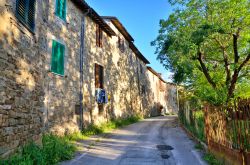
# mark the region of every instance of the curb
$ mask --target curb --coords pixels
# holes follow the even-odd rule
[[[181,122],[180,125],[181,127],[188,135],[189,136],[193,139],[194,139],[194,141],[202,145],[206,152],[208,151],[208,147],[206,143],[202,142],[201,140],[194,136],[192,132],[191,132],[186,128],[185,127]]]

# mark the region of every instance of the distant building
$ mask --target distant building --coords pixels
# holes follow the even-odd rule
[[[175,84],[166,82],[161,76],[161,74],[156,72],[155,70],[150,67],[147,67],[148,71],[147,73],[149,81],[149,85],[148,90],[150,94],[148,99],[150,103],[151,109],[150,107],[150,112],[151,116],[156,116],[161,114],[170,113],[177,113],[178,109],[177,100],[176,86]]]

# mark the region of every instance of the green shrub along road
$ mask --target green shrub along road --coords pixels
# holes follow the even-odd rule
[[[42,145],[38,145],[33,142],[31,142],[25,146],[24,146],[20,152],[15,155],[14,155],[7,160],[1,162],[0,164],[7,165],[44,165],[55,164],[60,161],[65,160],[67,160],[73,158],[74,152],[76,151],[76,147],[66,138],[64,137],[60,137],[50,134],[42,136]]]
[[[190,122],[188,122],[185,116],[180,111],[179,118],[180,120],[183,125],[194,135],[200,140],[204,142],[206,141],[205,132],[205,127],[204,112],[201,110],[197,111],[194,111],[192,117],[190,117]]]

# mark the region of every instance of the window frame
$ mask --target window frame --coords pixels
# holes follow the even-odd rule
[[[95,66],[94,71],[95,84],[95,88],[105,89],[104,88],[104,67],[101,65],[97,63],[95,63],[94,68]],[[97,66],[99,71],[98,72],[99,73],[98,76],[98,83],[96,78],[97,77],[97,73],[96,71],[97,71]],[[96,84],[99,83],[98,85]]]
[[[28,31],[29,31],[33,34],[35,33],[36,23],[36,10],[37,0],[34,0],[34,16],[33,20],[34,24],[33,27],[29,26],[29,25],[26,19],[28,18],[23,19],[18,13],[18,5],[20,0],[18,0],[16,1],[15,10],[15,15],[16,17],[24,27],[28,29]],[[25,0],[25,5],[28,5],[26,6],[25,7],[25,16],[26,18],[28,14],[27,13],[29,10],[29,5],[31,0]]]
[[[51,46],[51,52],[50,67],[50,72],[56,75],[58,75],[62,77],[64,77],[66,75],[65,72],[65,66],[66,60],[65,62],[66,58],[65,59],[66,55],[66,45],[62,42],[59,41],[55,39],[52,39]],[[59,44],[64,46],[63,62],[63,74],[58,73],[53,71],[52,68],[52,60],[54,51],[53,46],[53,42],[59,43]]]
[[[55,11],[54,12],[56,16],[65,22],[67,21],[66,16],[67,18],[67,0],[65,0],[65,18],[60,17],[62,16],[57,15],[57,6],[60,0],[55,0]]]
[[[118,46],[119,50],[123,53],[125,52],[125,40],[119,36],[118,37]]]

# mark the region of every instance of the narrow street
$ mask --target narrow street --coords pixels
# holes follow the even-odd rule
[[[202,160],[201,153],[194,148],[195,144],[185,133],[179,126],[178,128],[177,116],[166,116],[164,117],[158,117],[154,118],[146,119],[138,123],[130,125],[122,129],[115,130],[109,135],[96,141],[96,139],[90,139],[96,142],[89,148],[89,149],[80,154],[74,159],[70,161],[62,163],[62,165],[81,164],[92,165],[175,165],[200,165],[207,164]]]

